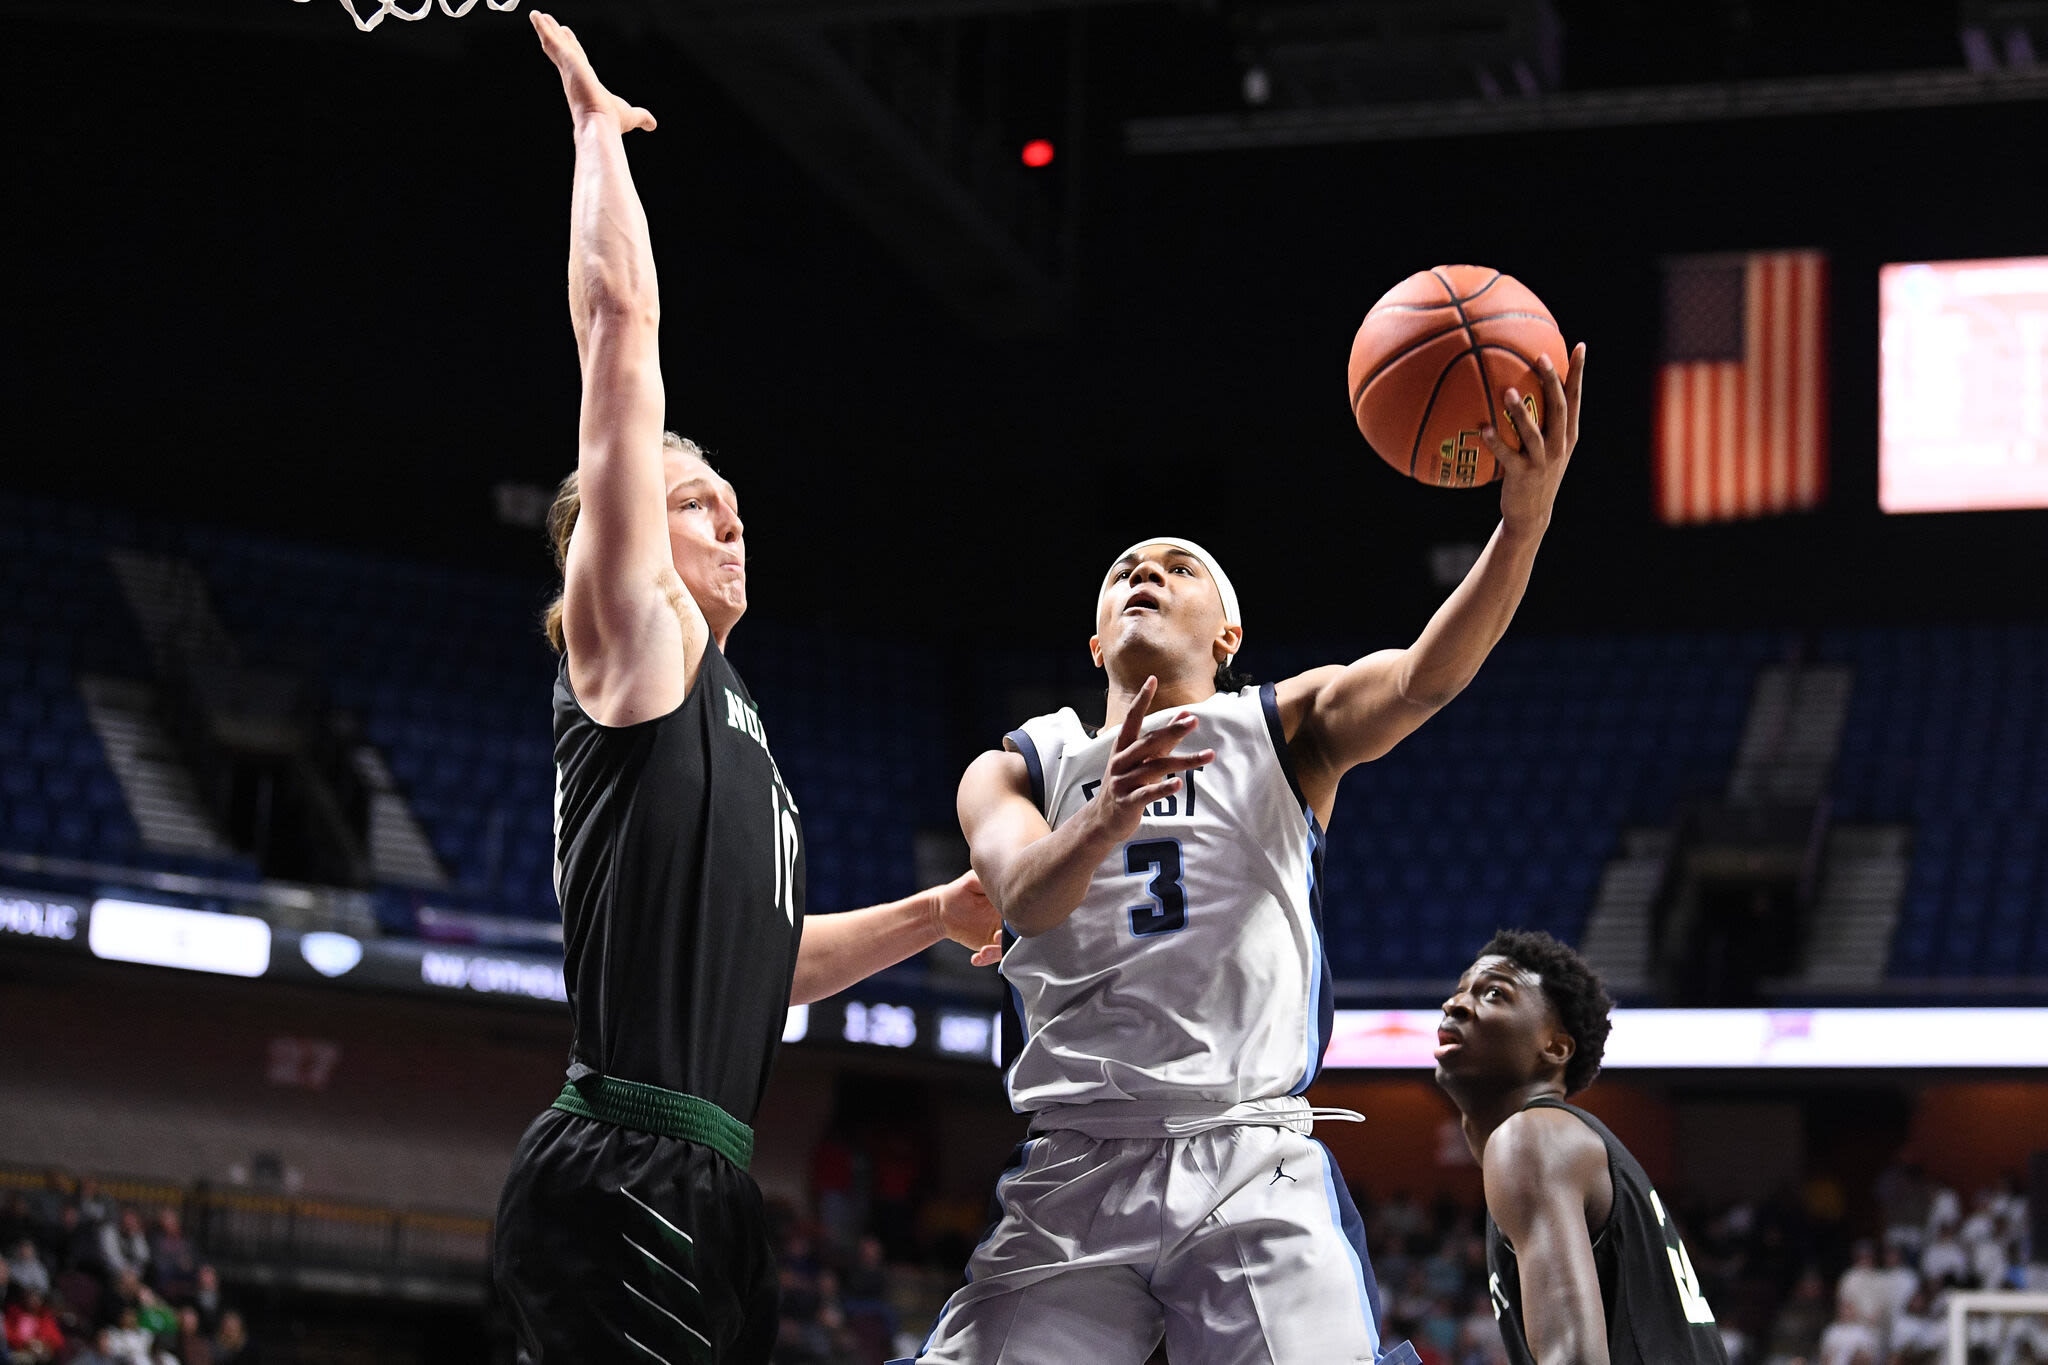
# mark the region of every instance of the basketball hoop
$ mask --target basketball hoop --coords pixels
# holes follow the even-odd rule
[[[359,30],[366,33],[372,31],[388,16],[410,23],[427,17],[437,0],[421,0],[415,10],[408,11],[400,7],[398,0],[364,0],[378,6],[366,20],[358,11],[356,0],[340,0]],[[460,0],[459,5],[447,0],[438,0],[441,11],[451,18],[460,18],[474,8],[478,0]],[[483,0],[489,10],[503,12],[515,10],[520,0]],[[295,0],[298,4],[310,3],[310,0]]]

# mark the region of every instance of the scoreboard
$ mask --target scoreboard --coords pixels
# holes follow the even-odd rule
[[[1879,497],[1884,512],[1899,513],[2048,507],[2048,257],[1891,264],[1880,272],[1880,400]]]

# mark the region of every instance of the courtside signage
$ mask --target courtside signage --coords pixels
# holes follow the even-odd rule
[[[306,962],[323,976],[332,979],[342,976],[355,968],[363,959],[363,945],[355,937],[337,932],[317,931],[304,934],[299,941],[300,954]]]
[[[2023,1068],[2048,1067],[2048,1008],[1818,1008],[1814,1009],[1615,1010],[1603,1065],[1608,1069]],[[1433,1069],[1439,1010],[1338,1010],[1324,1067],[1336,1069]]]
[[[75,941],[81,931],[85,917],[78,902],[63,898],[53,898],[34,892],[0,888],[0,935],[65,942]]]
[[[567,997],[563,966],[556,961],[431,949],[422,950],[419,963],[419,983],[431,988],[520,997],[532,1000],[566,1002]]]
[[[0,942],[30,942],[106,960],[321,987],[334,986],[446,998],[481,999],[556,1008],[568,1000],[563,964],[559,955],[506,950],[478,951],[474,946],[275,928],[259,917],[112,898],[99,898],[89,906],[36,892],[0,887]],[[989,1011],[841,997],[816,1010],[803,1004],[788,1009],[782,1041],[838,1042],[1000,1064],[1000,1017]]]
[[[271,928],[261,918],[101,898],[92,904],[87,938],[91,952],[102,959],[243,977],[261,977],[270,966]]]

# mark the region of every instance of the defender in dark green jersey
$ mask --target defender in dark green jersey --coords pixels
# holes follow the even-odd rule
[[[1486,945],[1444,1004],[1436,1051],[1436,1081],[1461,1109],[1463,1132],[1484,1176],[1491,1297],[1509,1357],[1517,1365],[1728,1365],[1725,1348],[1682,1241],[1642,1166],[1597,1118],[1563,1101],[1590,1084],[1601,1066],[1612,1004],[1597,977],[1574,951],[1542,932],[1501,931]]]
[[[568,295],[584,385],[577,465],[549,516],[564,588],[548,615],[549,640],[561,657],[553,699],[556,771],[556,887],[562,906],[572,1039],[565,1087],[529,1127],[512,1160],[496,1223],[493,1272],[525,1365],[658,1360],[669,1365],[767,1365],[778,1327],[777,1282],[761,1194],[748,1171],[756,1116],[789,1004],[819,1000],[946,937],[964,944],[986,966],[1000,954],[1000,921],[972,874],[890,904],[806,918],[802,829],[797,806],[771,754],[767,730],[724,646],[747,606],[746,543],[735,490],[690,442],[663,432],[664,398],[658,351],[659,300],[647,223],[625,159],[623,135],[655,121],[601,85],[573,31],[538,13],[532,24],[562,80],[576,135]]]

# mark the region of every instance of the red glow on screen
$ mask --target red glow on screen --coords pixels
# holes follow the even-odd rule
[[[1880,504],[1889,513],[2048,506],[2048,257],[1889,265],[1881,271]]]
[[[1054,160],[1055,150],[1053,143],[1045,139],[1035,139],[1025,143],[1020,154],[1024,165],[1034,169],[1045,167]]]

